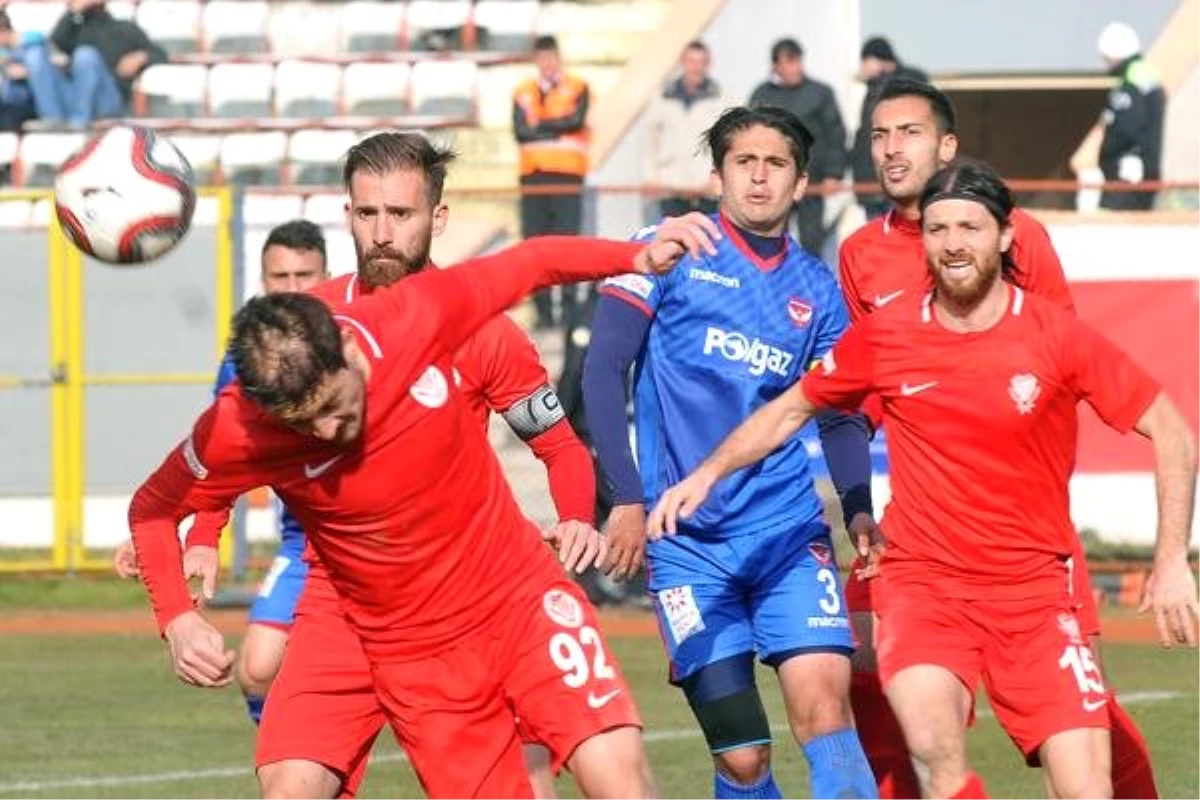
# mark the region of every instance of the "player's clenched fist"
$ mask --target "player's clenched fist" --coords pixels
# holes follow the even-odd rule
[[[666,491],[659,500],[647,521],[647,534],[651,540],[657,540],[666,535],[674,535],[677,531],[677,519],[690,517],[706,499],[716,479],[709,474],[703,465],[686,478]]]
[[[593,566],[600,567],[606,560],[608,553],[605,537],[592,526],[586,523],[575,520],[567,520],[559,523],[543,531],[543,539],[556,548],[560,562],[566,571],[581,574]]]
[[[168,642],[174,671],[183,682],[196,686],[208,688],[218,688],[228,685],[232,680],[233,651],[226,649],[222,635],[197,611],[188,611],[178,616],[167,625],[164,632]]]
[[[114,556],[113,565],[116,572],[121,578],[137,577],[139,573],[135,549],[132,539],[128,539],[117,546]]]

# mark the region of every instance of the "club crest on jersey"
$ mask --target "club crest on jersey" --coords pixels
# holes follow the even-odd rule
[[[569,628],[577,628],[581,626],[584,620],[583,611],[578,601],[570,594],[562,590],[555,589],[545,593],[543,597],[543,608],[548,617],[557,624]]]
[[[808,303],[798,298],[793,297],[788,300],[787,305],[787,310],[789,317],[795,326],[799,328],[804,328],[811,322],[813,314],[813,307]]]
[[[1069,640],[1073,644],[1082,644],[1083,640],[1080,627],[1078,621],[1074,615],[1066,612],[1060,612],[1057,616],[1056,622],[1060,630]]]
[[[1020,414],[1024,415],[1032,413],[1037,400],[1042,392],[1037,376],[1029,373],[1015,374],[1010,380],[1009,389],[1009,395]]]
[[[822,542],[813,542],[808,545],[808,549],[815,559],[823,566],[831,565],[833,558],[830,547],[826,544]]]
[[[430,365],[410,388],[410,395],[419,403],[429,408],[439,408],[447,403],[449,392],[449,387],[445,376],[438,367]]]

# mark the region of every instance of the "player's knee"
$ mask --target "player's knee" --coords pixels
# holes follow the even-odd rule
[[[1113,788],[1110,775],[1093,770],[1064,776],[1056,775],[1049,783],[1054,796],[1063,800],[1072,800],[1076,798],[1113,798]]]
[[[259,766],[257,773],[261,796],[266,800],[293,798],[336,798],[341,791],[342,781],[338,775],[323,765],[314,762],[299,760],[287,760]]]
[[[265,697],[279,669],[280,661],[274,652],[266,652],[262,649],[250,648],[241,652],[235,668],[235,677],[244,694],[259,697]]]
[[[713,755],[715,767],[731,781],[739,785],[748,786],[760,782],[770,769],[771,753],[769,745],[759,744],[716,753]]]
[[[729,763],[730,777],[741,779],[741,772],[757,772],[760,756],[738,754],[742,751],[752,754],[761,746],[766,753],[760,758],[769,759],[770,728],[762,701],[756,687],[752,654],[742,654],[707,665],[680,683],[712,753],[718,760]]]
[[[566,766],[575,778],[583,795],[589,797],[618,797],[641,798],[656,797],[657,793],[643,743],[640,729],[632,726],[621,726],[593,736],[581,743],[567,760]]]

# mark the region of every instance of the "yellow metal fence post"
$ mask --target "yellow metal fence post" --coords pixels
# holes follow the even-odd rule
[[[233,192],[229,187],[218,189],[218,214],[216,246],[215,322],[216,356],[219,364],[225,355],[230,323],[233,315],[234,301],[234,223]],[[223,569],[229,569],[233,563],[234,546],[232,521],[237,515],[230,515],[231,522],[227,524],[220,539],[219,562]]]
[[[69,400],[65,377],[68,371],[67,285],[66,261],[70,247],[64,237],[56,216],[52,214],[47,232],[48,280],[51,391],[51,452],[53,537],[51,558],[54,569],[63,570],[68,568],[71,518],[70,446]]]
[[[67,424],[68,520],[70,540],[69,568],[76,570],[82,568],[86,559],[84,544],[84,500],[86,439],[84,397],[83,314],[83,257],[80,251],[63,240],[62,245],[65,252],[66,328],[67,356],[66,360],[65,383],[67,402]]]

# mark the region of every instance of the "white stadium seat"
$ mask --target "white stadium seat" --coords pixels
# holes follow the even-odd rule
[[[198,64],[156,64],[144,70],[138,80],[138,91],[145,99],[145,115],[151,117],[180,118],[194,118],[203,116],[206,111],[208,68]]]
[[[243,196],[242,216],[244,224],[248,226],[273,226],[302,217],[303,198],[295,194],[261,194],[247,191]]]
[[[345,68],[343,87],[343,106],[346,114],[364,116],[383,116],[402,115],[409,112],[409,95],[411,68],[409,64],[400,62],[379,63],[362,62],[351,64]]]
[[[209,110],[212,115],[227,118],[250,118],[271,116],[272,106],[271,100],[274,77],[274,67],[270,64],[246,63],[218,63],[211,68],[209,74]]]
[[[416,115],[475,116],[475,107],[477,66],[473,61],[461,60],[425,61],[416,63],[412,70],[412,106]]]
[[[16,133],[10,132],[0,132],[0,166],[6,166],[10,165],[17,159],[19,146],[19,137]]]
[[[109,0],[104,4],[107,10],[115,19],[131,20],[135,20],[136,9],[137,3],[133,0]]]
[[[143,0],[137,7],[135,19],[151,39],[162,46],[171,54],[188,54],[198,52],[200,48],[201,3],[197,0]]]
[[[400,48],[406,5],[401,2],[385,2],[381,0],[352,0],[342,6],[340,25],[340,35],[341,49],[346,52],[356,53],[373,52],[394,52]]]
[[[477,33],[478,49],[487,51],[506,52],[526,52],[531,50],[540,0],[478,0],[473,14]]]
[[[469,20],[471,8],[470,0],[410,0],[406,19],[406,40],[408,49],[414,51],[426,51],[461,50],[463,46],[463,31]]]
[[[28,227],[31,222],[32,209],[33,203],[29,200],[21,198],[15,199],[0,199],[0,228],[7,229]]]
[[[19,160],[22,166],[22,185],[39,188],[52,186],[59,167],[68,157],[84,143],[86,137],[81,133],[47,133],[29,133],[22,137],[19,148]]]
[[[279,186],[284,182],[282,173],[288,145],[288,135],[281,131],[264,131],[260,132],[232,133],[225,136],[221,146],[221,164],[226,183],[247,186]]]
[[[303,218],[324,227],[345,227],[345,207],[347,199],[345,194],[318,193],[306,197],[303,209]]]
[[[342,86],[342,68],[336,64],[297,60],[284,60],[276,66],[274,78],[274,102],[276,115],[288,117],[329,117],[339,113],[339,97]]]
[[[180,151],[191,165],[197,184],[202,186],[214,184],[220,168],[220,153],[222,141],[221,137],[213,135],[179,133],[170,135],[170,140]]]
[[[347,150],[359,139],[355,132],[347,130],[303,130],[292,134],[289,144],[288,155],[291,183],[303,186],[335,186],[341,181],[341,165]]]
[[[210,0],[203,6],[202,21],[207,50],[212,53],[233,54],[250,54],[263,52],[270,48],[267,29],[269,6],[265,0]]]
[[[49,2],[33,0],[15,0],[4,6],[9,15],[14,30],[20,33],[34,33],[41,32],[48,37],[58,21],[66,10],[66,2]]]

